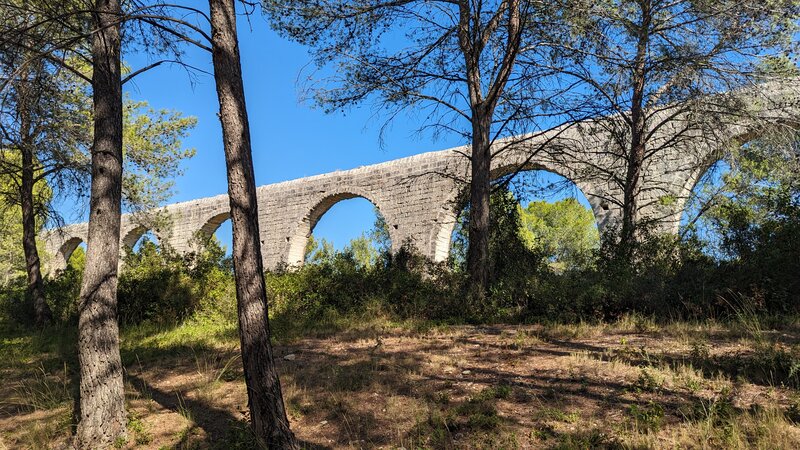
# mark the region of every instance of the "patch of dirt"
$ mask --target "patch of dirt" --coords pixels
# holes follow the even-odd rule
[[[549,448],[561,445],[565,448],[611,447],[620,443],[640,442],[655,447],[691,446],[684,435],[701,433],[699,424],[732,419],[709,414],[717,408],[731,408],[723,414],[754,414],[775,408],[789,410],[798,393],[790,388],[770,385],[718,360],[733,361],[753,351],[741,342],[720,340],[701,345],[658,333],[605,332],[590,338],[557,338],[541,332],[541,327],[498,326],[457,328],[414,335],[399,330],[365,338],[337,336],[320,339],[306,339],[275,349],[292,430],[307,448]],[[247,399],[236,349],[144,361],[127,368],[126,384],[131,415],[140,422],[128,443],[128,448],[222,448],[246,441]],[[24,428],[50,421],[63,410],[41,412],[0,412],[0,449],[25,447]],[[800,430],[788,421],[767,426],[781,427],[781,441],[800,445]],[[711,434],[704,441],[709,447],[726,446]]]

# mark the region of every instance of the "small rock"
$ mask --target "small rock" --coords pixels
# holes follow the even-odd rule
[[[288,354],[283,357],[286,360],[290,361],[294,361],[296,358],[297,357],[296,354]]]
[[[326,425],[329,422],[326,420],[324,420],[319,423],[322,426]]]
[[[462,373],[462,375],[467,375],[471,374],[471,371],[469,370],[464,370],[460,373]]]

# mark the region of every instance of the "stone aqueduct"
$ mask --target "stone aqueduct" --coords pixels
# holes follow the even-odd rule
[[[307,239],[323,214],[338,201],[363,196],[375,205],[386,221],[394,251],[407,242],[433,261],[446,260],[457,215],[463,206],[464,194],[469,175],[468,147],[446,150],[426,153],[378,164],[262,186],[257,189],[262,251],[266,268],[302,264]],[[743,142],[756,136],[766,122],[785,121],[789,110],[794,110],[798,96],[793,83],[789,92],[785,84],[764,98],[754,99],[763,112],[758,128],[751,121],[735,123],[715,122],[715,130],[699,125],[695,131],[685,132],[687,120],[675,119],[657,132],[655,143],[665,147],[655,158],[648,159],[643,174],[640,198],[643,216],[656,220],[664,231],[675,232],[690,192],[708,167],[716,161],[732,141]],[[610,136],[595,123],[586,122],[533,135],[502,140],[495,143],[492,169],[496,178],[521,170],[541,169],[556,173],[574,182],[588,199],[601,232],[619,221],[622,195],[618,180],[625,175],[619,158],[612,155]],[[165,206],[171,226],[152,232],[179,252],[190,251],[195,233],[200,231],[210,236],[230,216],[227,194]],[[51,259],[49,272],[64,268],[72,252],[87,239],[87,223],[81,223],[46,231],[41,235]],[[130,215],[123,215],[120,245],[133,246],[147,230]],[[682,135],[703,133],[706,137],[689,145],[673,140],[680,129]]]

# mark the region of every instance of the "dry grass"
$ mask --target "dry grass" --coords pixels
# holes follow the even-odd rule
[[[294,431],[308,448],[737,448],[800,449],[800,395],[795,389],[772,382],[754,362],[773,361],[754,352],[771,348],[781,356],[799,338],[792,329],[778,331],[733,329],[717,323],[657,325],[646,318],[631,317],[612,324],[452,327],[415,330],[390,326],[356,328],[350,332],[299,339],[275,346],[287,408]],[[253,441],[247,429],[246,397],[236,342],[227,325],[188,324],[176,330],[135,330],[124,337],[130,419],[128,448],[247,448]],[[42,402],[42,408],[3,405],[0,414],[0,448],[47,448],[67,442],[70,428],[69,409],[57,394],[55,403]],[[17,365],[2,368],[5,386],[0,387],[0,398],[7,399],[37,372]],[[61,389],[59,382],[68,378],[54,361],[55,355],[42,355],[39,378]]]

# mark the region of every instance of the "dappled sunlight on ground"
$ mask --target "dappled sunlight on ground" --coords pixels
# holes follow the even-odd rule
[[[437,327],[420,331],[380,327],[275,345],[288,414],[295,432],[307,448],[570,448],[620,447],[798,448],[800,441],[797,391],[778,383],[755,363],[754,341],[740,331],[713,324],[658,326],[646,322],[609,325]],[[128,448],[227,448],[246,445],[252,439],[246,427],[247,401],[235,335],[222,333],[216,345],[210,348],[204,338],[193,343],[188,336],[201,334],[182,331],[182,339],[162,336],[158,344],[137,334],[137,340],[122,342],[130,420]],[[52,443],[65,443],[69,432],[69,406],[65,403],[42,411],[18,399],[27,369],[22,366],[4,367],[3,408],[0,413],[0,446],[46,448]],[[795,330],[782,330],[774,344],[788,348],[797,338]]]

